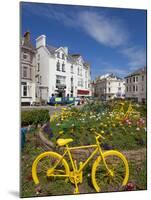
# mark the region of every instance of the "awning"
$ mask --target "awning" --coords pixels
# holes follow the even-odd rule
[[[88,95],[89,94],[89,90],[77,90],[77,94],[84,95]]]

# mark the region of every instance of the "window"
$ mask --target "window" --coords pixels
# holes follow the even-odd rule
[[[39,79],[40,85],[42,82],[42,77],[40,75]]]
[[[56,78],[56,86],[61,85],[65,85],[66,76],[65,78],[65,76],[61,76],[57,75]]]
[[[133,82],[135,82],[135,77],[133,77]]]
[[[131,87],[130,85],[129,90],[131,93]]]
[[[65,72],[65,65],[66,64],[62,63],[62,72]]]
[[[27,59],[27,54],[23,54],[23,59]]]
[[[136,84],[136,91],[138,91],[138,86]]]
[[[128,86],[127,88],[127,93],[128,91]]]
[[[80,78],[78,80],[78,86],[83,87],[83,80],[84,79]]]
[[[60,58],[60,52],[57,52],[57,58]]]
[[[133,90],[135,93],[135,86],[133,86]]]
[[[60,62],[58,60],[57,65],[57,71],[60,71]]]
[[[121,91],[121,87],[119,87],[118,90]]]
[[[130,84],[131,82],[131,77],[130,79]]]
[[[110,82],[107,83],[110,85]]]
[[[127,84],[128,82],[128,77],[127,79]]]
[[[85,71],[85,78],[87,78],[87,71]]]
[[[27,96],[27,86],[23,86],[23,96]]]
[[[22,82],[23,95],[23,96],[27,96],[27,83],[26,82]]]
[[[23,78],[27,78],[27,67],[23,67]]]
[[[142,91],[144,91],[144,86],[142,86]]]
[[[142,81],[144,81],[144,76],[142,76]]]
[[[65,60],[65,56],[66,55],[62,54],[62,59]]]
[[[32,69],[30,67],[30,79],[32,79]]]
[[[136,77],[136,82],[138,82],[138,77]]]
[[[80,75],[80,70],[78,66],[78,75]]]
[[[85,81],[85,87],[87,90],[87,81]]]
[[[40,69],[40,63],[37,63],[37,70],[39,73]]]
[[[38,54],[38,62],[40,59],[40,54]]]
[[[73,71],[73,65],[71,65],[71,73],[75,73]]]
[[[39,83],[40,81],[39,74],[36,78],[36,82]]]
[[[109,93],[110,92],[110,88],[108,88]]]

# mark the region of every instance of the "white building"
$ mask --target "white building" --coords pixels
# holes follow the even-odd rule
[[[99,97],[100,100],[108,100],[116,98],[124,98],[125,94],[125,81],[123,79],[112,74],[107,74],[100,76],[96,78],[95,83],[95,96]]]
[[[39,99],[43,100],[48,101],[52,94],[54,94],[57,96],[62,97],[67,96],[67,95],[76,97],[77,96],[89,96],[91,95],[90,84],[91,77],[90,76],[90,65],[84,61],[84,60],[81,55],[77,54],[73,55],[70,55],[68,51],[68,47],[61,47],[57,48],[46,44],[46,36],[44,35],[40,35],[36,40],[36,51],[37,49],[36,59],[37,63],[36,64],[36,86],[37,84],[36,93],[36,98]]]
[[[146,71],[146,67],[142,67],[144,68],[139,69],[125,77],[126,81],[126,98],[129,99],[133,99],[139,102],[146,102],[146,77],[147,79]]]
[[[30,103],[35,101],[35,87],[36,89],[35,82],[35,71],[36,59],[35,61],[36,56],[36,52],[30,40],[30,33],[28,32],[26,32],[23,37],[21,43],[20,61],[21,73],[21,104],[24,105],[29,105]]]

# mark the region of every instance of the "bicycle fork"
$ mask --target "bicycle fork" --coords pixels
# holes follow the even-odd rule
[[[105,166],[110,176],[113,177],[114,175],[113,171],[109,169],[109,168],[103,155],[102,149],[101,149],[98,141],[97,140],[98,147],[100,154],[100,155]]]

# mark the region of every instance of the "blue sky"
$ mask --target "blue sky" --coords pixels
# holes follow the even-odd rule
[[[25,3],[21,3],[21,36],[28,30],[31,32],[31,40],[35,46],[35,39],[42,34],[46,35],[47,44],[58,47],[61,46],[67,46],[69,49],[69,53],[80,53],[85,60],[91,64],[92,79],[99,75],[107,73],[113,73],[122,77],[135,70],[146,65],[146,11],[144,10],[125,9],[97,7],[62,5],[41,3]]]

